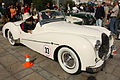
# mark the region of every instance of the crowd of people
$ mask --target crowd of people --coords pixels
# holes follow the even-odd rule
[[[27,4],[24,5],[24,7],[22,3],[19,4],[17,1],[15,5],[12,4],[8,6],[5,5],[5,3],[2,3],[2,6],[0,6],[0,10],[1,14],[2,22],[4,24],[9,21],[14,22],[14,21],[18,21],[18,20],[22,19],[22,15],[27,12],[31,14],[31,15],[35,15],[37,10],[36,9],[33,4],[32,2],[30,6]]]
[[[71,13],[72,11],[72,13],[87,12],[94,13],[93,17],[95,18],[96,22],[96,24],[94,25],[99,26],[105,26],[105,23],[108,22],[109,22],[109,27],[111,32],[116,35],[118,34],[117,29],[118,31],[118,24],[120,19],[119,10],[119,6],[118,1],[115,1],[113,5],[107,4],[104,2],[100,3],[99,1],[97,4],[90,4],[88,3],[84,4],[82,3],[78,4],[80,5],[76,4],[72,7],[71,8],[70,4],[67,4],[64,8],[62,4],[61,3],[59,7],[55,4],[52,5],[52,7],[50,3],[47,3],[46,7],[44,8],[47,9],[51,9],[63,11],[67,14]],[[24,5],[21,3],[16,2],[16,4],[15,5],[11,4],[10,6],[6,6],[5,3],[2,3],[2,6],[0,6],[0,13],[2,16],[1,15],[2,21],[3,25],[4,24],[9,21],[13,22],[18,20],[22,19],[23,14],[28,13],[31,15],[36,15],[37,11],[33,3],[31,3],[31,5],[26,4]]]
[[[116,1],[113,5],[103,2],[102,3],[98,2],[97,4],[93,3],[95,4],[85,4],[81,3],[78,5],[73,6],[75,7],[70,8],[69,4],[68,4],[65,12],[68,13],[72,12],[72,13],[87,12],[95,14],[93,16],[96,20],[96,26],[104,26],[106,22],[108,22],[109,17],[110,19],[111,12],[110,12],[115,5],[115,3],[119,3]],[[118,9],[117,11],[119,11]]]
[[[89,5],[91,4],[82,4],[76,5],[73,7],[71,9],[68,3],[66,10],[67,9],[66,13],[70,13],[70,12],[74,13],[78,13],[83,11],[86,12],[94,13],[94,15],[93,16],[96,21],[95,25],[98,26],[104,27],[106,23],[110,23],[108,24],[109,28],[109,29],[112,33],[114,35],[117,37],[118,33],[118,30],[120,18],[119,3],[120,2],[116,1],[113,3],[113,5],[105,3],[105,2],[100,3],[99,1],[97,4]]]

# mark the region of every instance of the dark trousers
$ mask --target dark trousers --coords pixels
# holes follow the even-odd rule
[[[115,34],[119,33],[117,32],[118,28],[118,25],[119,21],[116,17],[112,17],[111,19],[110,17],[110,24],[109,22],[110,30],[111,32]]]

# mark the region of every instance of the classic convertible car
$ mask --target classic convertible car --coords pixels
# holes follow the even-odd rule
[[[103,68],[104,63],[113,52],[114,47],[113,46],[113,41],[114,41],[112,36],[108,30],[102,27],[92,26],[83,25],[79,25],[67,23],[64,19],[64,17],[61,12],[52,10],[50,11],[43,11],[39,12],[38,16],[39,20],[35,28],[32,32],[32,34],[24,32],[21,28],[20,23],[21,25],[24,21],[13,22],[9,22],[5,24],[2,30],[3,34],[4,37],[7,38],[11,45],[14,45],[19,42],[20,43],[25,45],[35,51],[45,56],[54,60],[57,60],[62,68],[68,73],[73,74],[78,73],[81,71],[96,72]]]
[[[84,22],[84,25],[91,25],[95,24],[96,20],[95,22],[95,19],[93,15],[95,15],[93,13],[85,12],[81,12],[77,13],[72,13],[70,14],[74,17],[82,18]]]

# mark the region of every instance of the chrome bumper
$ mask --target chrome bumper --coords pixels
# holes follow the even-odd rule
[[[104,62],[101,66],[97,67],[88,67],[87,66],[86,71],[90,73],[95,73],[103,70],[104,66],[105,68],[106,61],[104,61]]]

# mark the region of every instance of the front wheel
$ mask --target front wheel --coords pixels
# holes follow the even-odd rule
[[[13,37],[12,33],[8,30],[7,36],[8,40],[10,43],[10,44],[14,46],[16,43],[16,42],[13,38]]]
[[[81,65],[80,60],[76,53],[71,49],[66,47],[61,48],[58,52],[58,61],[61,66],[66,72],[70,74],[74,74],[80,72],[81,70]]]

